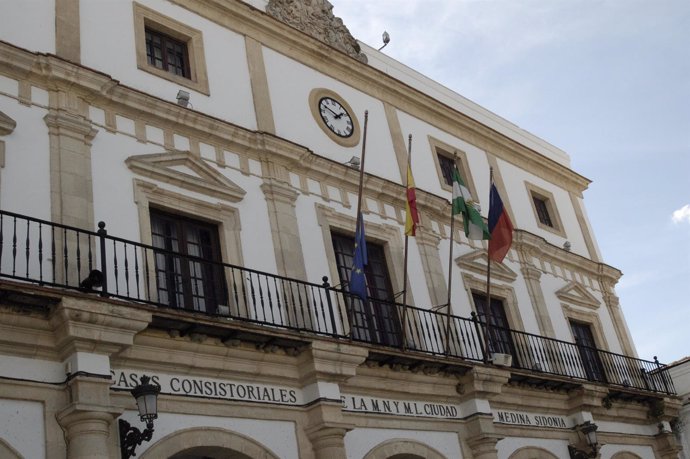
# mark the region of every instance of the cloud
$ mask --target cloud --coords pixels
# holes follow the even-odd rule
[[[673,212],[672,217],[673,222],[678,224],[684,221],[690,223],[690,204],[686,204],[686,205],[677,210]]]

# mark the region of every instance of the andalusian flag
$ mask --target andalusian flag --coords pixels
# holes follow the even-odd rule
[[[463,214],[464,231],[466,236],[470,239],[477,240],[490,239],[491,235],[480,214],[472,203],[471,195],[460,175],[456,166],[453,171],[453,188],[452,215]]]
[[[416,228],[419,222],[419,218],[416,203],[416,195],[414,179],[413,178],[410,165],[408,164],[407,174],[406,207],[406,212],[405,235],[408,236],[415,236]]]

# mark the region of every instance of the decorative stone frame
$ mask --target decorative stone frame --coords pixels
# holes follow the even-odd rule
[[[510,455],[508,459],[558,459],[557,456],[542,448],[527,446],[529,447],[524,447],[517,450]]]
[[[446,459],[441,453],[430,447],[422,443],[406,439],[393,439],[377,445],[364,455],[363,459],[386,459],[399,456],[411,459]]]
[[[427,136],[429,141],[435,166],[442,189],[452,193],[452,186],[447,185],[440,166],[438,156],[439,154],[452,160],[455,152],[457,154],[455,161],[464,182],[473,197],[478,203],[478,195],[470,170],[467,158],[467,154],[462,150],[451,146],[431,136]]]
[[[241,228],[239,214],[237,209],[222,203],[215,203],[198,200],[176,192],[161,188],[155,184],[134,178],[134,200],[138,207],[141,243],[152,246],[152,240],[150,208],[154,207],[172,213],[208,222],[218,226],[218,233],[221,252],[221,262],[243,266],[242,245],[240,235]],[[155,279],[155,263],[152,257],[148,261],[149,279]]]
[[[524,324],[518,308],[518,302],[513,287],[500,284],[496,284],[491,282],[491,296],[499,298],[504,302],[504,308],[509,325],[512,330],[524,331]],[[472,295],[473,291],[482,294],[486,294],[486,280],[477,278],[466,273],[463,273],[462,277],[465,288],[467,292],[469,303],[473,311],[477,314],[477,309]]]
[[[548,231],[564,238],[567,237],[558,211],[554,197],[552,193],[529,182],[525,181],[525,185],[528,193],[530,205],[533,210],[538,227],[544,230]],[[534,203],[534,197],[541,199],[545,202],[548,213],[554,226],[552,227],[544,224],[540,221],[536,207]]]
[[[602,324],[597,313],[595,312],[579,310],[572,306],[566,304],[562,304],[563,313],[566,320],[573,344],[575,341],[570,325],[571,320],[587,324],[591,326],[592,333],[594,337],[597,348],[603,350],[608,351],[610,350]]]
[[[315,88],[310,92],[308,100],[310,111],[317,124],[326,135],[332,140],[342,146],[347,147],[354,147],[358,145],[360,140],[360,126],[355,112],[342,96],[331,90],[324,88]],[[336,135],[326,126],[321,117],[318,105],[320,100],[324,97],[329,97],[335,99],[345,108],[352,118],[353,124],[353,131],[351,136],[344,138]],[[348,160],[348,157],[343,160]]]
[[[195,427],[174,432],[157,441],[141,454],[141,459],[152,459],[171,456],[194,447],[215,447],[226,450],[228,453],[233,452],[241,453],[241,457],[250,457],[254,459],[278,459],[277,455],[264,446],[252,439],[240,434],[220,428],[208,427]]]
[[[386,265],[392,286],[395,292],[400,291],[404,274],[402,270],[404,259],[404,244],[399,227],[369,222],[365,222],[365,232],[367,239],[383,245],[386,261]],[[316,203],[317,220],[322,230],[324,246],[330,274],[331,284],[339,282],[339,274],[331,237],[333,230],[355,235],[356,218],[341,214],[329,207]],[[408,289],[407,301],[408,305],[414,305],[413,293]]]
[[[206,67],[203,43],[202,32],[177,21],[154,10],[137,3],[133,3],[134,19],[134,29],[137,65],[139,69],[186,87],[206,95],[210,95],[209,84]],[[179,76],[153,66],[148,63],[146,52],[146,38],[145,31],[147,27],[176,39],[186,44],[190,71],[190,78]]]

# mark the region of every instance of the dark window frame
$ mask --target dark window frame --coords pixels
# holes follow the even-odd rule
[[[549,199],[533,193],[532,198],[537,214],[539,220],[542,224],[551,228],[555,228],[549,209]]]
[[[218,225],[156,208],[150,208],[152,244],[158,250],[154,250],[156,276],[155,277],[158,301],[171,307],[200,311],[208,313],[216,313],[219,305],[227,305],[227,288],[223,274],[222,255]]]
[[[400,345],[401,341],[400,319],[395,302],[395,298],[384,246],[367,239],[368,264],[364,267],[369,297],[365,302],[356,297],[346,297],[347,307],[352,309],[353,327],[353,337],[358,340],[394,346]],[[338,232],[331,232],[331,239],[341,284],[348,290],[354,255],[354,235]]]
[[[188,42],[171,36],[154,28],[147,25],[145,28],[145,33],[146,55],[148,64],[154,67],[187,79],[192,79],[189,55]],[[160,42],[160,48],[154,48],[153,42],[156,37]],[[154,49],[160,49],[160,58],[154,55]],[[157,65],[156,60],[160,60],[161,66]],[[178,55],[171,57],[171,50],[173,55],[180,53]],[[173,57],[177,61],[173,63]],[[179,48],[179,51],[175,49],[175,47]]]

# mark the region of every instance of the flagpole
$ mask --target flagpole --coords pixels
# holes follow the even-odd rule
[[[403,305],[402,324],[402,338],[401,349],[405,352],[406,346],[406,335],[407,295],[408,269],[408,255],[409,237],[406,231],[405,237],[404,258],[403,296],[402,301]],[[409,172],[411,169],[411,150],[412,134],[409,134],[408,139],[408,159],[405,183],[406,191],[406,200],[408,199],[407,194],[409,187]],[[412,210],[408,208],[408,213]],[[407,218],[411,218],[411,216],[407,216]]]
[[[490,281],[491,277],[491,259],[489,255],[490,250],[487,250],[487,267],[486,290],[486,308],[485,310],[486,314],[487,328],[485,334],[486,347],[485,347],[487,355],[490,352],[493,328],[492,323],[492,317],[491,298],[490,294],[491,290],[491,285]],[[493,168],[490,166],[490,178],[489,189],[491,194],[491,187],[493,184]],[[489,239],[488,246],[491,246],[491,239]]]
[[[450,238],[449,260],[448,267],[447,303],[446,318],[446,331],[445,335],[446,347],[446,356],[449,356],[450,346],[450,341],[451,299],[452,275],[454,232],[454,222],[455,220],[453,210],[453,196],[451,196],[451,215]],[[457,161],[457,153],[454,151],[454,165]]]
[[[368,110],[365,110],[364,117],[364,122],[362,142],[362,149],[359,172],[358,199],[357,208],[355,234],[357,232],[361,224],[363,228],[362,214],[361,212],[362,204],[363,185],[364,175],[364,170],[366,147],[366,143],[368,123]],[[351,341],[353,338],[354,312],[354,305],[351,305],[348,318],[350,327],[350,331],[349,336]]]

